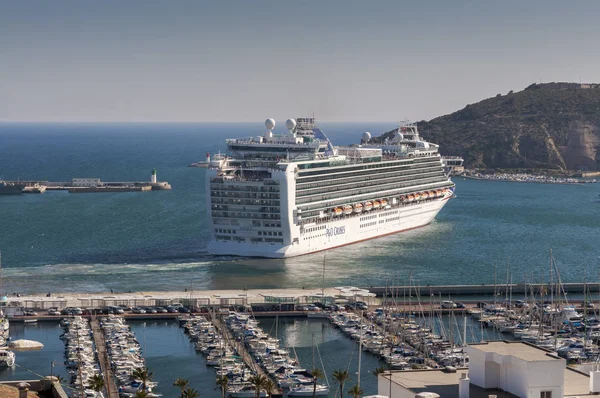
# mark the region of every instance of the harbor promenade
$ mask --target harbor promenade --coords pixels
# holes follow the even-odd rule
[[[350,286],[306,289],[302,288],[219,290],[118,292],[82,293],[18,294],[9,295],[4,310],[8,316],[20,316],[26,308],[42,312],[51,309],[78,308],[88,311],[88,314],[99,314],[103,309],[113,306],[144,307],[167,306],[175,304],[186,306],[191,309],[212,308],[220,308],[232,306],[252,306],[257,313],[297,313],[298,307],[316,302],[341,305],[358,301],[363,302],[370,306],[380,305],[384,299],[388,304],[421,310],[439,307],[442,300],[462,301],[470,307],[480,301],[496,301],[501,302],[533,295],[539,299],[541,291],[547,298],[551,291],[558,297],[558,289],[547,285],[535,284],[511,284],[507,285],[454,285],[432,286],[396,286],[359,288]],[[584,299],[584,289],[588,292],[587,300],[598,301],[599,283],[563,283],[560,289],[561,294],[567,293],[570,303],[581,303]],[[140,315],[133,313],[133,317]]]

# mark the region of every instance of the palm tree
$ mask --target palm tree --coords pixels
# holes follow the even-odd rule
[[[199,392],[196,390],[190,387],[187,387],[182,390],[182,393],[181,397],[184,398],[198,398],[199,396]]]
[[[217,376],[216,383],[218,387],[220,387],[222,395],[222,398],[225,398],[226,394],[227,387],[229,382],[229,378],[226,376],[219,376],[218,378]]]
[[[347,370],[337,370],[333,372],[333,378],[339,383],[340,387],[340,398],[343,398],[343,391],[344,383],[350,379],[349,375]]]
[[[261,374],[256,375],[249,378],[249,382],[254,386],[255,390],[255,397],[258,398],[260,397],[260,392],[264,385],[265,384],[266,376],[265,376]]]
[[[142,384],[142,391],[146,391],[146,386],[147,382],[151,380],[153,376],[153,373],[148,370],[148,368],[137,368],[132,372],[132,376],[136,379],[137,379],[141,380]]]
[[[383,367],[379,367],[372,371],[372,372],[374,376],[378,378],[379,375],[385,373],[385,368]]]
[[[360,397],[364,392],[358,385],[354,385],[348,392],[348,394],[353,396],[355,398],[360,398]]]
[[[188,380],[180,378],[177,378],[175,382],[174,381],[173,386],[179,387],[181,389],[181,393],[180,397],[183,397],[184,391],[188,385]]]
[[[319,369],[317,368],[313,368],[310,373],[312,374],[313,378],[313,398],[315,398],[316,392],[316,388],[318,379],[323,377],[324,376],[323,372]]]
[[[104,386],[104,381],[103,377],[99,374],[95,374],[89,378],[88,382],[90,383],[90,387],[91,387],[93,391],[100,392],[103,390]]]
[[[142,390],[140,391],[138,391],[135,396],[137,398],[146,398],[148,397],[148,393],[146,391]]]
[[[265,383],[264,381],[263,388],[265,389],[268,398],[271,398],[272,393],[275,389],[277,386],[273,380],[269,378],[266,378]]]

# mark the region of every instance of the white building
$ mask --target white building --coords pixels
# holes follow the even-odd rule
[[[586,373],[567,367],[565,360],[539,347],[520,342],[498,341],[471,345],[466,348],[469,355],[469,369],[447,370],[438,369],[407,371],[391,371],[379,376],[378,385],[378,393],[393,398],[414,398],[418,393],[432,392],[443,398],[488,398],[491,394],[501,398],[519,397],[526,398],[549,398],[578,397],[592,395],[591,391],[600,392],[600,371],[590,373]],[[596,382],[595,387],[591,381]]]
[[[72,181],[72,186],[75,187],[88,187],[101,186],[102,184],[100,178],[73,178]]]

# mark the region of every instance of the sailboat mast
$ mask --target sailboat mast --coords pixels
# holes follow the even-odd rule
[[[325,303],[326,305],[324,297],[324,292],[325,274],[325,269],[326,259],[326,255],[324,255],[323,264],[322,284],[322,289],[321,294],[322,292],[321,299],[324,305]]]
[[[362,349],[362,345],[363,335],[364,331],[362,325],[364,317],[364,313],[361,309],[360,313],[361,319],[361,323],[359,339],[359,343],[358,362],[358,373],[357,384],[360,389],[361,373],[361,369]]]

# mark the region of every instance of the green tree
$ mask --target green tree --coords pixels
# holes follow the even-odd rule
[[[229,383],[229,378],[226,376],[219,376],[218,378],[217,376],[216,382],[217,386],[221,389],[222,398],[225,398],[226,394],[227,387]]]
[[[142,386],[141,390],[145,392],[146,390],[147,382],[151,380],[153,376],[153,373],[147,368],[137,368],[132,372],[132,376],[136,379],[138,379],[142,382]]]
[[[350,378],[347,370],[337,370],[333,372],[333,378],[339,383],[340,389],[340,398],[343,398],[343,390],[345,382],[346,382],[351,379]]]
[[[135,396],[137,398],[147,398],[148,396],[148,392],[141,390],[143,391],[138,391]]]
[[[353,396],[355,398],[360,398],[360,397],[364,392],[358,385],[354,385],[348,392],[348,394]]]
[[[199,396],[199,392],[196,390],[190,387],[187,387],[183,389],[181,397],[184,398],[198,398]]]
[[[90,385],[91,389],[97,392],[101,392],[103,390],[104,386],[104,381],[103,377],[99,374],[94,374],[94,375],[90,377],[88,381]]]
[[[173,386],[179,387],[181,389],[181,393],[180,397],[183,397],[184,391],[188,385],[188,380],[180,378],[177,378],[175,382],[174,381]]]
[[[249,378],[249,382],[254,386],[255,390],[255,396],[256,398],[260,398],[260,393],[264,385],[267,378],[264,375],[258,374]]]
[[[264,381],[263,388],[265,389],[268,398],[271,398],[272,394],[272,392],[276,389],[277,385],[276,384],[272,379],[268,378],[266,378],[265,383]]]
[[[313,368],[310,373],[312,374],[313,378],[313,398],[315,398],[316,394],[316,388],[318,381],[318,379],[324,377],[324,376],[323,372],[319,369],[317,368]]]
[[[384,367],[379,367],[372,371],[374,376],[378,378],[378,376],[386,372]]]

